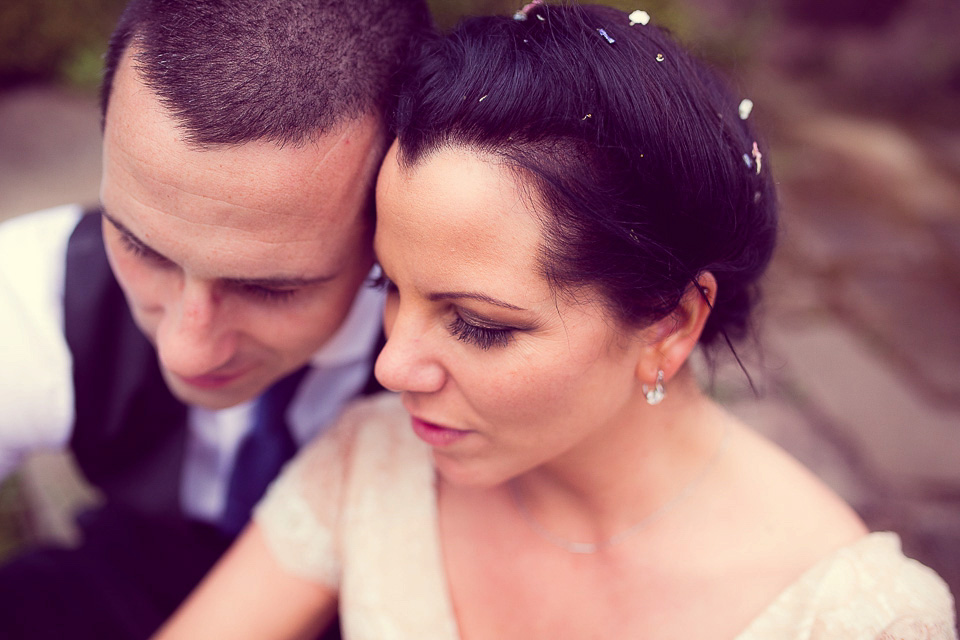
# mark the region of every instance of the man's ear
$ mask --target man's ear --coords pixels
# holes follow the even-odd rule
[[[664,380],[670,380],[682,366],[696,346],[717,296],[717,279],[709,272],[702,272],[698,277],[695,285],[691,283],[684,294],[676,310],[670,315],[644,330],[646,337],[646,345],[637,366],[637,375],[640,382],[651,386],[655,383],[659,369],[664,371]]]

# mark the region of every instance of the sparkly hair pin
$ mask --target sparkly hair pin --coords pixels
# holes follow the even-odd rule
[[[643,25],[647,25],[650,20],[650,16],[646,11],[640,10],[636,10],[631,12],[628,17],[630,26],[633,26],[637,24]]]
[[[531,12],[538,6],[543,5],[543,0],[533,0],[521,8],[513,16],[513,20],[523,21],[527,20]]]
[[[598,28],[597,31],[604,39],[608,43],[612,45],[616,42],[615,39],[608,34],[604,28]]]

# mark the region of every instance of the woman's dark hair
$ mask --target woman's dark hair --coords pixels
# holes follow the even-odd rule
[[[543,222],[546,239],[542,259],[543,271],[557,290],[573,294],[584,285],[598,288],[614,315],[629,326],[643,326],[669,316],[701,273],[709,270],[718,280],[718,294],[700,340],[704,346],[745,336],[758,281],[769,261],[776,241],[777,216],[774,188],[768,162],[752,153],[757,136],[738,114],[738,103],[715,72],[681,48],[664,31],[652,25],[632,24],[624,12],[601,6],[538,5],[521,20],[504,17],[473,18],[461,23],[450,35],[427,41],[411,66],[395,119],[402,166],[411,167],[439,148],[461,146],[492,154],[520,173],[550,214]]]

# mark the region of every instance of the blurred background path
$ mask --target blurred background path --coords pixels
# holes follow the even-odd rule
[[[623,8],[648,8],[731,73],[756,106],[753,114],[772,145],[770,164],[778,176],[783,218],[782,244],[766,283],[758,350],[744,349],[747,365],[762,392],[756,399],[736,366],[721,365],[713,392],[734,412],[784,446],[855,506],[872,528],[899,531],[907,553],[936,569],[960,595],[960,43],[960,3],[934,0],[888,0],[866,3],[853,0],[779,0],[775,2],[720,0],[661,1]],[[99,116],[94,93],[65,87],[61,82],[34,82],[0,86],[0,219],[65,202],[96,202],[99,176]],[[24,473],[0,486],[0,553],[37,539],[71,540],[68,511],[90,498],[58,456],[39,456]],[[433,1],[441,23],[463,12],[512,11],[518,3]]]

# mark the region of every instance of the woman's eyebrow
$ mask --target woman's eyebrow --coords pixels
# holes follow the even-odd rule
[[[452,291],[454,292],[437,292],[431,293],[426,297],[432,301],[440,301],[454,299],[471,299],[512,310],[521,311],[526,311],[526,309],[481,293]]]

